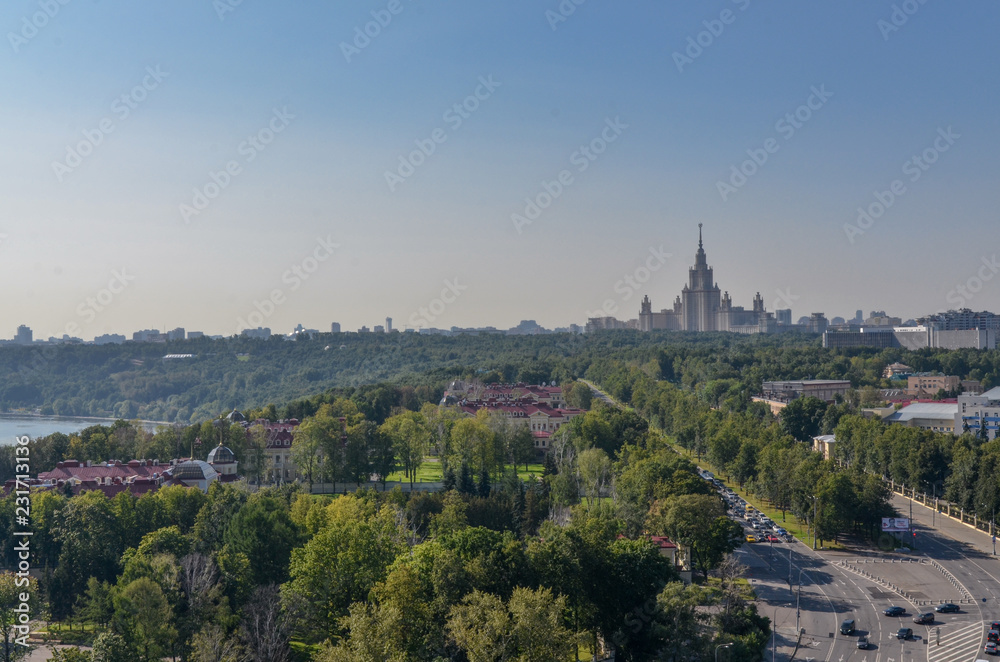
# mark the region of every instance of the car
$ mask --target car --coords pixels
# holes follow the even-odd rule
[[[942,603],[944,604],[937,605],[934,610],[939,613],[956,613],[960,611],[959,606],[952,603]]]
[[[1000,630],[1000,621],[992,621],[990,625],[990,629],[993,630]]]
[[[1000,642],[1000,631],[992,629],[987,632],[987,641],[992,642]]]
[[[907,627],[908,628],[900,628],[896,634],[896,638],[900,640],[907,640],[912,639],[912,629]]]
[[[758,542],[758,540],[756,536],[752,534],[748,534],[747,536],[746,534],[746,542],[749,543],[754,543]]]
[[[920,613],[914,616],[912,620],[918,624],[932,624],[935,619],[934,612],[927,612],[925,613]]]
[[[857,642],[857,648],[861,650],[867,650],[870,644],[867,636],[861,635]]]
[[[843,635],[852,635],[855,631],[855,619],[846,619],[841,622],[840,628],[840,633]]]
[[[782,539],[776,536],[772,535],[767,535],[766,538],[767,542],[773,543],[776,542],[782,542]]]
[[[884,615],[893,617],[905,615],[906,611],[904,607],[896,606],[890,606],[883,611]]]
[[[1000,654],[1000,649],[998,649],[998,644],[995,642],[988,642],[984,647],[984,653],[995,655]]]

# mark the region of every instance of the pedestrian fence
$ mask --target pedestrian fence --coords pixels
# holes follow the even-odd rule
[[[932,559],[903,558],[873,558],[855,559],[853,563],[846,560],[839,561],[839,565],[857,575],[864,577],[901,596],[915,606],[927,606],[949,602],[959,604],[973,604],[975,600],[954,576],[938,563]],[[962,598],[950,600],[930,600],[920,599],[893,583],[886,580],[874,572],[869,571],[860,565],[880,563],[914,563],[930,565],[940,572],[958,591]]]

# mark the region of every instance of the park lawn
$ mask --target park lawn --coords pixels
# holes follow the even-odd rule
[[[426,457],[419,468],[414,482],[443,482],[443,478],[440,461],[435,457]],[[528,480],[529,476],[534,475],[536,479],[540,479],[544,468],[541,463],[529,463],[526,470],[524,465],[517,465],[518,476],[523,480]],[[397,471],[390,474],[386,479],[390,482],[409,482],[403,471]]]

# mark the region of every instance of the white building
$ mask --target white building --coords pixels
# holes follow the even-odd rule
[[[967,429],[972,433],[977,434],[985,420],[988,438],[992,440],[996,438],[1000,427],[1000,386],[979,395],[960,395],[958,399],[957,410],[954,416],[954,432],[960,434]]]

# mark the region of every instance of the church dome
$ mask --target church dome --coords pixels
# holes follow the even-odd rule
[[[234,423],[239,422],[245,422],[246,420],[245,416],[240,412],[236,408],[226,416],[227,420]]]
[[[212,449],[208,454],[207,461],[210,464],[221,464],[232,463],[236,461],[235,455],[232,450],[220,444],[220,445]]]

